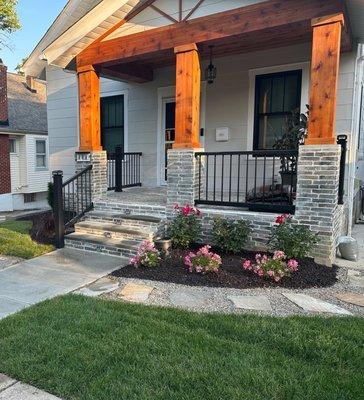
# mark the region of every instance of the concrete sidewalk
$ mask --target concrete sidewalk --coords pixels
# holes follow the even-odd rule
[[[61,249],[45,255],[29,260],[20,263],[0,271],[0,319],[38,302],[71,292],[94,281],[127,264],[128,260],[122,258],[83,252],[75,249]]]

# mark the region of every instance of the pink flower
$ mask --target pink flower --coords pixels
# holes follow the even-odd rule
[[[286,256],[284,252],[282,251],[275,251],[273,257],[274,260],[281,260],[286,258]]]
[[[245,260],[243,264],[243,268],[247,270],[250,270],[251,268],[251,261],[249,260]]]
[[[292,259],[290,259],[287,264],[289,268],[293,271],[297,271],[298,269],[298,262],[296,260]]]

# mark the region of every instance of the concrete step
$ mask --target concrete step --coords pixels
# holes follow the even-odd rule
[[[76,232],[65,236],[65,247],[70,248],[75,248],[80,250],[93,252],[106,254],[114,256],[128,257],[129,258],[135,255],[139,246],[142,242],[142,240],[135,240],[117,239],[107,238],[90,234]]]
[[[117,239],[142,240],[153,240],[155,232],[147,226],[134,227],[126,226],[122,224],[117,224],[113,222],[108,222],[93,220],[88,220],[77,223],[75,226],[75,231],[78,233],[90,234],[107,238]]]
[[[166,218],[166,207],[159,205],[137,204],[123,202],[117,201],[110,201],[110,199],[106,200],[96,200],[94,203],[94,211],[100,211],[113,212],[128,215],[139,215],[153,216],[157,218]]]

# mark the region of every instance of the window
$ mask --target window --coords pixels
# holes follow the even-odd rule
[[[36,140],[36,168],[46,168],[46,141],[44,140]]]
[[[10,138],[9,141],[9,148],[10,153],[17,153],[17,143],[15,138]]]
[[[36,193],[26,193],[28,194],[24,194],[24,203],[31,203],[36,201]]]
[[[286,118],[293,110],[300,107],[301,99],[302,71],[300,70],[290,71],[256,76],[255,91],[255,111],[254,134],[254,150],[272,149],[275,141],[282,136]]]
[[[124,95],[118,95],[114,96],[105,97],[101,98],[101,141],[103,149],[109,154],[115,154],[115,147],[120,145],[124,145]]]

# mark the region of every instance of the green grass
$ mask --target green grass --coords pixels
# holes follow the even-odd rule
[[[0,371],[66,399],[89,400],[174,400],[299,399],[339,400],[360,399],[364,391],[363,375],[364,320],[359,318],[340,318],[298,317],[283,319],[267,317],[200,314],[68,295],[42,303],[0,322]]]
[[[0,254],[30,259],[54,250],[53,246],[38,243],[32,240],[29,234],[32,225],[32,221],[23,221],[9,220],[11,221],[6,221],[0,224]]]

